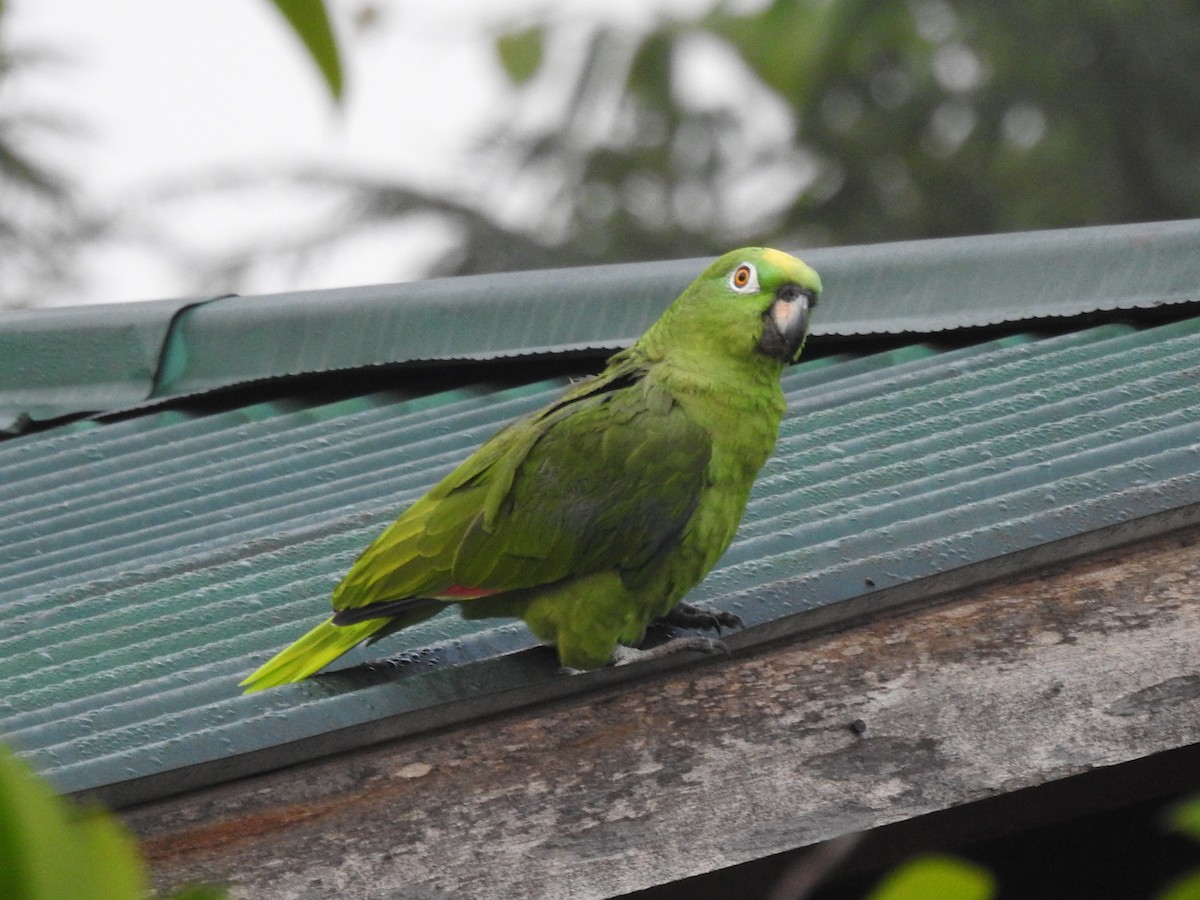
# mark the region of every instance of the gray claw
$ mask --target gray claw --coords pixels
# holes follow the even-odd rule
[[[708,654],[720,653],[729,654],[729,649],[722,641],[697,635],[689,635],[672,639],[664,643],[648,649],[633,648],[618,644],[614,651],[610,664],[616,666],[659,659],[681,652],[698,652]]]

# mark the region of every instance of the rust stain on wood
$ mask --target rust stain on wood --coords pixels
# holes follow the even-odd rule
[[[216,852],[229,845],[289,828],[308,820],[316,818],[355,801],[354,797],[341,802],[331,802],[309,806],[291,806],[204,825],[192,829],[144,839],[142,843],[143,852],[151,862],[164,862],[176,857],[202,852]]]

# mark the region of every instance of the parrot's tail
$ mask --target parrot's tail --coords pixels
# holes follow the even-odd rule
[[[344,626],[333,625],[331,619],[321,623],[268,661],[239,684],[248,693],[302,680],[312,675],[390,623],[387,618],[376,618]]]

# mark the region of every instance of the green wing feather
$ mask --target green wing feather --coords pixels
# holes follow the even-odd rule
[[[379,603],[381,616],[395,610],[394,601],[422,597],[467,603],[456,591],[465,588],[502,594],[613,568],[631,579],[684,529],[700,494],[710,453],[708,437],[665,392],[646,379],[636,357],[620,353],[605,372],[567,392],[559,401],[499,432],[398,518],[363,553],[333,593],[334,610],[355,610]],[[262,666],[241,684],[251,691],[306,678],[381,629],[393,630],[399,622],[375,618],[340,627],[327,620]]]

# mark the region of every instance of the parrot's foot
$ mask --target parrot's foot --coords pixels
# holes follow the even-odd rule
[[[633,648],[618,644],[614,650],[610,665],[617,666],[660,659],[681,652],[698,652],[708,654],[722,653],[727,655],[730,649],[720,640],[694,635],[690,635],[672,639],[664,643],[648,649]]]
[[[737,615],[725,611],[708,609],[680,602],[659,620],[665,623],[684,628],[698,628],[720,632],[723,627],[733,630],[743,628],[743,622]]]

